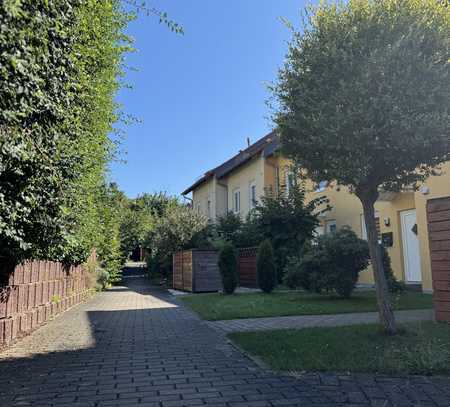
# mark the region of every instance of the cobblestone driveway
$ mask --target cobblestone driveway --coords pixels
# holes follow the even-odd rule
[[[212,329],[186,309],[180,306],[166,293],[150,287],[143,278],[129,278],[126,287],[118,287],[98,295],[88,302],[67,312],[0,356],[0,406],[145,406],[149,407],[192,406],[258,407],[263,406],[374,406],[378,407],[399,406],[450,406],[450,380],[446,378],[396,378],[365,375],[352,376],[328,374],[307,374],[299,379],[276,375],[257,366],[228,344],[223,334]]]

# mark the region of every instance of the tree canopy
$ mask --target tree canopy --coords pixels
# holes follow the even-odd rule
[[[448,56],[450,41],[450,10],[447,3],[434,0],[351,0],[345,3],[324,3],[309,9],[303,31],[294,31],[284,66],[280,71],[278,81],[272,88],[278,106],[274,116],[281,138],[282,150],[314,181],[335,181],[350,188],[360,199],[363,206],[381,319],[388,332],[395,333],[395,322],[388,299],[381,254],[378,246],[374,215],[374,204],[378,197],[380,188],[398,190],[406,186],[414,186],[432,174],[439,173],[439,165],[450,159],[450,66]]]

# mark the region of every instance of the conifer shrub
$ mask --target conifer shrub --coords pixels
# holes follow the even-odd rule
[[[276,267],[274,257],[274,253],[272,245],[270,240],[266,239],[260,245],[258,249],[257,258],[257,279],[259,288],[265,293],[269,293],[273,291],[277,284],[277,278]]]
[[[238,284],[238,280],[237,261],[236,252],[234,246],[228,242],[224,242],[219,252],[219,257],[218,264],[220,272],[222,278],[223,292],[226,294],[233,294]]]

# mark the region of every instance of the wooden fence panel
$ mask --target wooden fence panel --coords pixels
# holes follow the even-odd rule
[[[194,254],[193,261],[194,271],[193,290],[195,292],[210,292],[222,290],[222,283],[218,265],[218,252],[215,250],[199,250],[192,253]]]
[[[254,248],[245,248],[239,249],[238,258],[238,270],[239,274],[240,286],[244,287],[253,288],[258,288],[257,279],[257,270],[256,266],[257,248],[253,247]]]
[[[433,280],[433,296],[437,321],[443,321],[450,322],[450,197],[429,200],[427,204],[427,213],[432,276]]]

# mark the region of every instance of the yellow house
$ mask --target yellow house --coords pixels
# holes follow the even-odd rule
[[[197,181],[182,193],[186,195],[192,192],[192,201],[194,209],[207,216],[213,221],[219,216],[231,211],[245,217],[258,201],[262,195],[268,191],[279,192],[281,187],[289,186],[292,163],[279,153],[279,144],[277,136],[272,132],[219,166],[207,172]],[[450,162],[443,166],[444,175],[431,177],[416,191],[411,190],[397,193],[381,192],[375,207],[380,240],[387,249],[391,258],[393,270],[397,278],[407,283],[421,286],[424,291],[432,292],[432,283],[426,206],[429,199],[450,197]],[[307,200],[326,196],[332,209],[320,215],[320,226],[316,233],[331,233],[335,230],[347,225],[362,238],[366,238],[362,206],[358,198],[345,187],[336,184],[323,182],[318,186],[308,185]],[[361,273],[360,283],[372,284],[373,280],[371,270]]]

